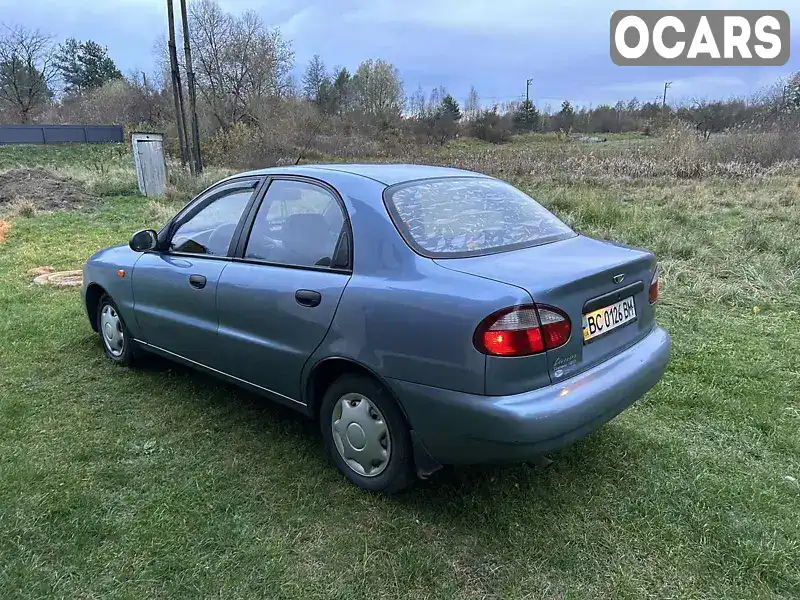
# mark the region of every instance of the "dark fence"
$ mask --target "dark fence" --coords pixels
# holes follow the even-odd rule
[[[12,125],[0,125],[0,145],[9,144],[51,144],[74,143],[108,143],[124,141],[124,131],[122,126],[107,125],[32,125],[10,124]]]

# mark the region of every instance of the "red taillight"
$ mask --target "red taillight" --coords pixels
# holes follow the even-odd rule
[[[657,265],[651,280],[649,288],[649,301],[651,305],[657,302],[660,296],[660,269],[658,265]]]
[[[539,306],[538,311],[542,329],[546,349],[550,350],[555,349],[566,344],[570,337],[571,333],[571,324],[569,318],[559,310],[551,307],[545,307]]]
[[[553,349],[561,346],[567,342],[571,333],[571,325],[567,316],[557,309],[545,306],[517,306],[501,310],[487,317],[477,328],[474,337],[474,345],[481,353],[498,356],[524,356],[541,353],[548,349]]]

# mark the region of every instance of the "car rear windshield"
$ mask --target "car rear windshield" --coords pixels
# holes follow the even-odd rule
[[[532,246],[567,238],[576,235],[570,228],[529,196],[510,185],[495,179],[471,177],[421,180],[389,187],[385,193],[386,205],[398,229],[411,247],[421,254],[434,258],[472,256]]]

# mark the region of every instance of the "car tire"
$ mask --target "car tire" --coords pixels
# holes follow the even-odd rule
[[[398,405],[385,388],[372,378],[359,375],[348,374],[340,377],[328,388],[323,398],[320,410],[320,425],[327,452],[336,465],[349,480],[364,490],[390,494],[402,490],[415,481],[413,465],[413,452],[408,425]]]
[[[109,295],[105,294],[99,299],[97,310],[97,320],[98,330],[105,353],[112,362],[119,365],[132,366],[137,358],[137,354],[134,348],[132,337],[113,300]]]

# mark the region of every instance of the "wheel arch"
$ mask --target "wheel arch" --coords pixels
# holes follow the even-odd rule
[[[410,428],[408,417],[402,404],[392,389],[384,379],[370,367],[350,358],[338,356],[332,356],[319,360],[311,368],[302,389],[303,397],[311,417],[316,420],[318,417],[319,411],[325,391],[334,381],[343,375],[350,374],[366,376],[375,381],[384,388],[397,405]]]
[[[86,290],[85,299],[85,305],[88,317],[93,331],[98,332],[99,328],[97,316],[97,307],[100,300],[104,294],[107,294],[106,290],[99,284],[95,283],[90,283]]]

